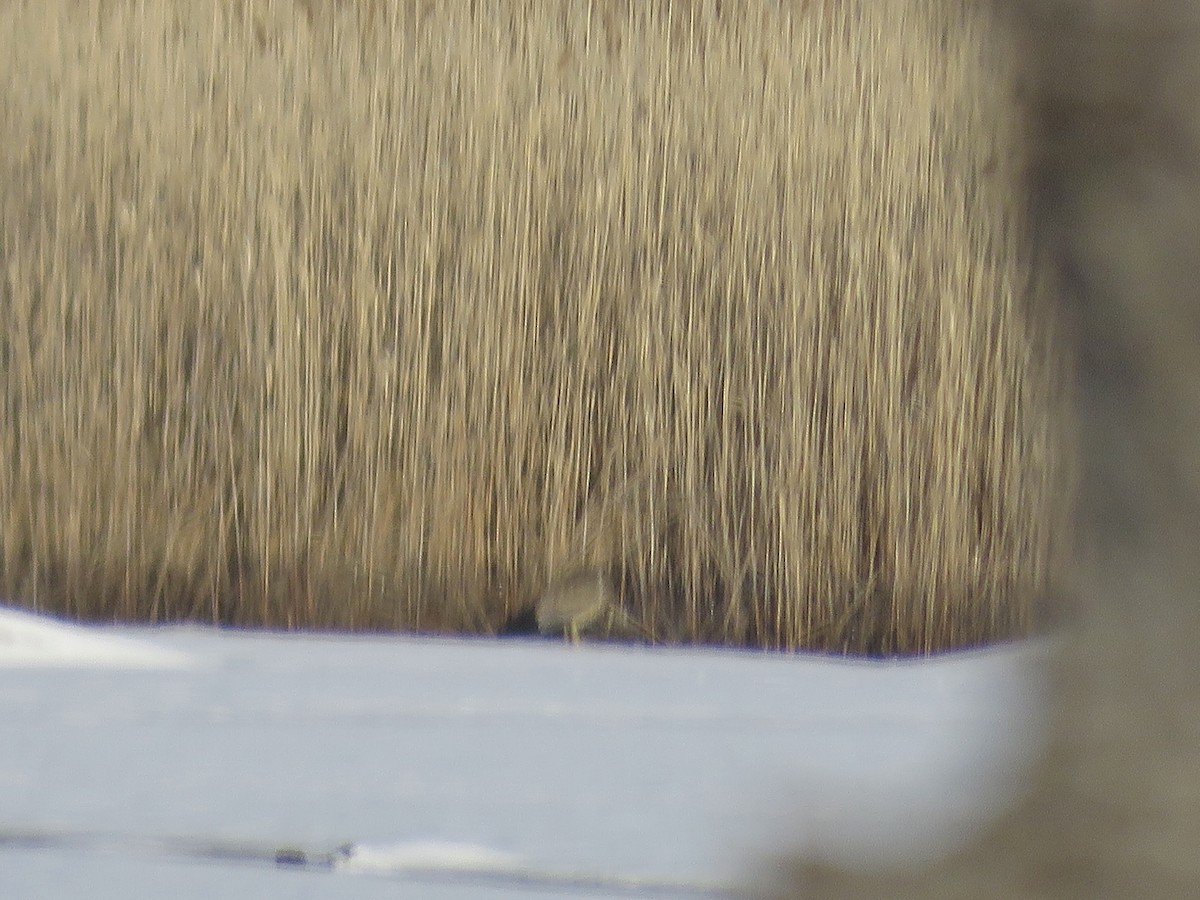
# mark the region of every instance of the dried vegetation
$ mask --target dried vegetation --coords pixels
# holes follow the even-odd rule
[[[38,0],[0,7],[0,315],[0,587],[27,604],[86,617],[345,627],[492,630],[564,569],[591,564],[611,573],[625,609],[655,638],[892,654],[961,646],[1027,632],[1055,571],[1063,473],[1056,364],[1024,240],[1022,122],[1012,98],[1012,73],[972,5],[931,0],[592,2],[163,2]]]

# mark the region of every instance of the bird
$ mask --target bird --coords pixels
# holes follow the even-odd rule
[[[615,608],[615,594],[610,583],[603,573],[595,568],[572,571],[554,580],[536,602],[535,610],[538,631],[543,635],[561,635],[570,639],[572,643],[578,643],[580,631],[592,624],[603,614]]]

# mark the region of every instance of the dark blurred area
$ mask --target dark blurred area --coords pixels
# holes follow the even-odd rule
[[[1055,688],[1054,734],[1028,801],[966,851],[926,872],[855,874],[807,863],[793,869],[792,895],[805,897],[1182,898],[1200,894],[1200,485],[1200,3],[1159,0],[1132,3],[1115,0],[1028,0],[996,7],[1027,69],[1023,89],[1035,152],[1031,182],[1038,247],[1059,274],[1062,300],[1076,343],[1082,458],[1081,543]]]

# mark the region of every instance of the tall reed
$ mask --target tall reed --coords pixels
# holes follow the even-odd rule
[[[605,566],[632,615],[656,638],[892,654],[966,645],[1027,632],[1052,577],[1063,516],[1060,383],[1024,233],[1022,128],[1009,69],[970,5],[917,0],[816,3],[759,0],[380,2],[45,0],[4,4],[0,18],[10,51],[0,55],[0,250],[4,327],[0,331],[0,583],[25,604],[93,618],[489,631],[569,564]]]

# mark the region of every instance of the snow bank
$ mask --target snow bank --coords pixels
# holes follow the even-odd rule
[[[513,855],[475,844],[439,841],[416,841],[389,845],[350,845],[345,850],[345,854],[334,866],[341,871],[379,873],[426,872],[479,872],[494,873],[515,872],[521,869],[522,861]]]
[[[174,668],[188,665],[190,661],[186,655],[142,641],[106,634],[95,628],[85,628],[12,608],[0,606],[0,668],[49,667],[91,668]]]
[[[923,864],[950,851],[1018,799],[1045,731],[1043,690],[1052,646],[1036,641],[911,661],[858,661],[794,654],[385,635],[291,634],[211,628],[79,627],[0,607],[0,896],[72,897],[120,872],[135,888],[98,895],[104,900],[167,894],[179,900],[216,896],[368,898],[418,895],[423,900],[479,900],[486,897],[712,897],[762,875],[763,853],[785,852],[862,868]],[[59,835],[58,843],[5,842],[6,835]]]

